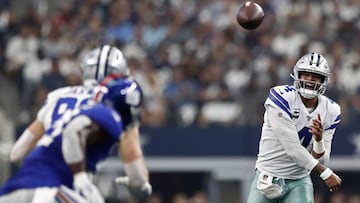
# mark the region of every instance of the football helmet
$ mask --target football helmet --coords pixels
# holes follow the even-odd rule
[[[101,102],[115,109],[120,114],[125,128],[139,121],[140,117],[140,107],[142,103],[143,95],[142,89],[138,83],[130,76],[120,76],[115,74],[111,74],[102,80],[99,87],[96,87],[95,99],[97,102]]]
[[[328,64],[325,58],[321,55],[317,53],[308,53],[300,58],[296,63],[294,67],[292,78],[294,79],[294,86],[297,91],[305,98],[310,99],[315,98],[315,97],[325,93],[327,84],[330,82],[331,72]],[[301,75],[304,72],[320,75],[322,78],[321,84],[313,81],[305,80],[300,79]]]
[[[121,51],[117,48],[113,46],[107,45],[102,46],[94,49],[85,55],[82,62],[81,66],[83,77],[85,84],[88,83],[100,82],[103,79],[108,75],[116,73],[117,74],[125,75],[129,75],[129,71],[126,60]]]

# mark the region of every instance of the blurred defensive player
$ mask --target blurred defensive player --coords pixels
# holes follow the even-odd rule
[[[283,85],[272,88],[265,103],[265,112],[261,138],[259,144],[259,151],[256,163],[256,172],[250,188],[247,203],[314,203],[313,187],[310,175],[311,171],[319,175],[330,189],[331,192],[337,191],[341,183],[341,179],[330,169],[322,165],[328,163],[330,157],[332,140],[335,130],[340,122],[340,109],[339,105],[330,99],[323,95],[329,82],[331,74],[330,69],[326,60],[323,56],[317,53],[309,53],[300,58],[294,67],[294,86]]]
[[[139,110],[142,99],[142,91],[140,87],[131,77],[111,75],[104,79],[101,86],[95,88],[95,101],[91,99],[83,100],[77,109],[70,105],[66,106],[62,115],[56,118],[39,141],[37,145],[26,157],[18,173],[7,181],[0,191],[0,203],[15,202],[19,203],[38,202],[78,202],[103,203],[104,199],[91,181],[88,172],[95,173],[97,163],[107,157],[112,146],[117,143],[120,157],[124,163],[124,169],[127,176],[129,189],[138,195],[146,196],[151,194],[151,186],[148,180],[148,171],[144,161],[140,145],[138,128]]]
[[[127,63],[121,51],[115,47],[108,45],[104,45],[94,49],[85,55],[84,59],[81,65],[83,78],[85,86],[67,87],[60,88],[49,93],[45,103],[38,113],[36,118],[21,135],[13,147],[10,154],[10,160],[14,162],[22,160],[27,153],[33,148],[44,133],[54,121],[64,113],[66,109],[78,107],[83,101],[91,96],[91,90],[88,88],[95,85],[107,75],[115,73],[125,75],[129,75],[129,70],[127,66]]]

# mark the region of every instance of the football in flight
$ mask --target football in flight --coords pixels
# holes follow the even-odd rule
[[[243,29],[251,30],[255,29],[260,26],[263,20],[265,14],[261,6],[258,4],[254,2],[250,1],[247,1],[241,5],[238,10],[236,16],[237,21],[241,27],[245,28]]]

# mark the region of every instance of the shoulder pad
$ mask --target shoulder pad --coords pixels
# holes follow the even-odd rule
[[[294,100],[296,91],[294,87],[293,86],[285,85],[283,86],[278,86],[271,88],[269,93],[268,98],[265,103],[266,104],[268,104],[276,106],[276,107],[281,109],[286,112],[289,116],[291,118],[292,118],[291,109],[291,104]]]

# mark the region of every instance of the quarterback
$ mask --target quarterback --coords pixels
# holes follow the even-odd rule
[[[341,113],[339,105],[334,101],[323,95],[330,80],[331,72],[326,59],[321,55],[317,53],[309,53],[300,58],[295,65],[292,76],[294,80],[293,86],[288,85],[272,87],[265,102],[265,110],[261,138],[259,144],[259,150],[255,167],[256,168],[255,175],[251,184],[247,202],[252,203],[314,203],[313,186],[310,176],[310,172],[317,174],[323,179],[331,192],[337,191],[341,183],[341,179],[329,168],[325,166],[328,162],[330,157],[332,140],[336,129],[340,122],[341,118]]]

